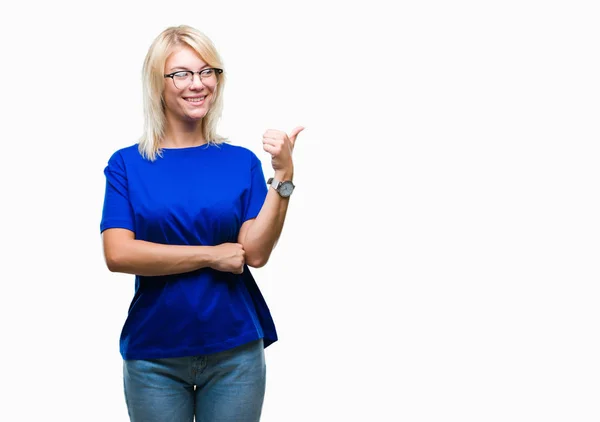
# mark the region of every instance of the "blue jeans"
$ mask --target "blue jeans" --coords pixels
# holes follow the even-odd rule
[[[263,342],[262,339],[226,351],[207,355],[146,360],[124,360],[124,381],[125,397],[131,422],[192,422],[195,416],[197,422],[257,422],[260,418],[265,391],[266,371]]]

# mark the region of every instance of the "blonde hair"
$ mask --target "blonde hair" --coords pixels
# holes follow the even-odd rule
[[[160,143],[164,136],[166,120],[163,96],[163,91],[165,82],[164,73],[164,67],[168,57],[176,47],[187,46],[196,51],[202,60],[211,67],[223,68],[222,60],[211,40],[204,34],[198,30],[186,25],[167,28],[155,38],[148,51],[144,62],[142,74],[143,86],[144,132],[138,143],[138,148],[142,156],[151,161],[156,160],[157,156],[161,156]],[[226,138],[219,136],[216,132],[216,127],[222,112],[223,104],[223,90],[225,83],[225,72],[217,76],[219,79],[214,100],[209,111],[201,122],[202,133],[209,144],[218,144],[226,142]]]

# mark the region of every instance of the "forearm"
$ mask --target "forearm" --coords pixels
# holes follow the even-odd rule
[[[290,198],[283,198],[273,189],[269,187],[267,196],[260,212],[249,228],[245,236],[240,242],[243,246],[246,253],[246,262],[253,267],[261,267],[265,265],[282,232],[289,204]],[[292,180],[293,176],[293,172],[276,172],[275,177],[278,180]]]
[[[110,248],[111,253],[106,253],[106,262],[110,271],[134,274],[144,276],[156,276],[178,274],[192,271],[206,267],[210,267],[214,260],[210,246],[198,246],[168,245],[149,242],[141,240],[130,239],[119,243],[118,247]]]

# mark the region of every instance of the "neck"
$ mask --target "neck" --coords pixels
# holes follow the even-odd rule
[[[184,148],[202,145],[207,143],[207,142],[202,132],[201,121],[183,122],[185,121],[169,121],[168,118],[164,137],[160,147],[171,148]]]

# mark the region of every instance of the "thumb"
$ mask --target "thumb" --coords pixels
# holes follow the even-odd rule
[[[291,131],[289,136],[288,137],[290,140],[292,144],[292,146],[294,146],[296,139],[298,135],[301,131],[305,129],[304,127],[300,126],[298,126]]]

